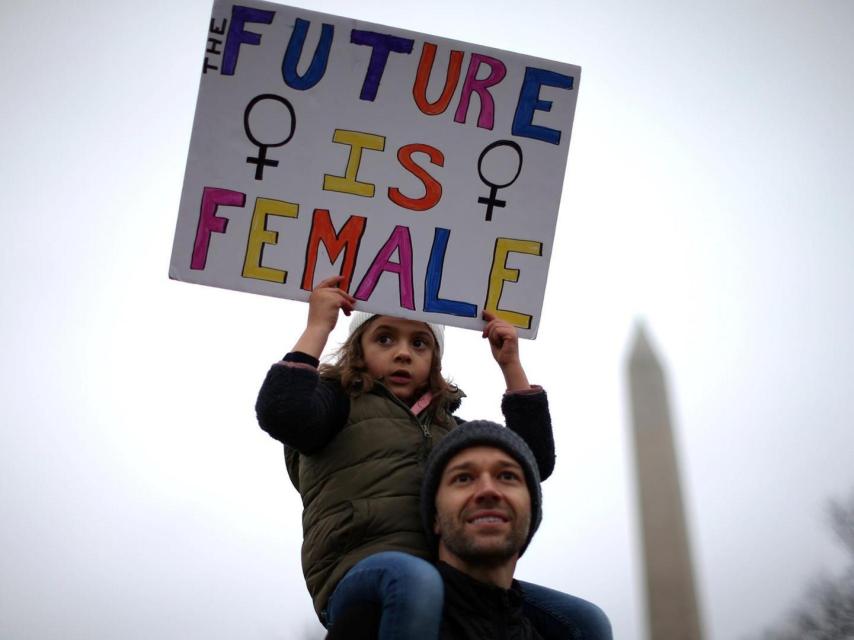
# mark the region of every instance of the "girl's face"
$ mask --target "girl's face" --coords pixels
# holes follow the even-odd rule
[[[371,321],[361,338],[361,344],[367,370],[374,377],[381,380],[400,399],[410,405],[427,388],[432,364],[435,340],[432,332],[426,323],[387,316],[379,316]]]

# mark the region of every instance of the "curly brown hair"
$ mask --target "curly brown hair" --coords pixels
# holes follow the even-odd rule
[[[325,378],[338,381],[346,392],[353,397],[369,392],[377,381],[369,372],[364,357],[362,338],[372,323],[380,316],[376,314],[356,329],[334,354],[332,362],[320,364],[319,374]],[[459,390],[441,374],[441,360],[438,349],[438,343],[434,340],[432,345],[433,353],[428,380],[428,387],[433,396],[429,407],[437,420],[444,422],[448,420],[447,414],[449,406],[457,396]]]

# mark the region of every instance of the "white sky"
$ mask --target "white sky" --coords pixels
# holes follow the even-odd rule
[[[854,5],[850,2],[568,2],[349,2],[319,0],[308,8],[582,65],[583,75],[540,337],[522,346],[528,375],[550,391],[558,449],[558,471],[545,485],[545,520],[517,575],[588,598],[604,606],[620,639],[642,639],[643,617],[623,366],[635,318],[643,315],[668,366],[706,630],[712,640],[746,637],[778,619],[818,571],[834,571],[841,559],[825,523],[823,503],[853,487],[854,272],[854,118]],[[296,638],[316,626],[299,568],[300,504],[286,477],[279,447],[254,424],[253,400],[268,365],[292,346],[306,318],[303,304],[171,282],[167,271],[210,9],[200,1],[3,3],[0,16],[3,95],[0,102],[3,252],[0,387],[0,638]],[[451,329],[443,367],[468,394],[462,417],[497,417],[502,381],[477,333]]]

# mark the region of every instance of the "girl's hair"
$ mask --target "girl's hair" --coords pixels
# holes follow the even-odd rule
[[[320,364],[319,371],[322,377],[339,381],[345,392],[354,397],[370,391],[377,380],[368,371],[361,342],[362,337],[370,326],[378,316],[374,316],[359,326],[347,339],[335,353],[332,362]],[[454,399],[458,390],[441,375],[441,360],[438,350],[438,344],[434,337],[432,344],[433,355],[428,380],[428,387],[432,394],[430,408],[437,420],[444,422],[449,406]]]

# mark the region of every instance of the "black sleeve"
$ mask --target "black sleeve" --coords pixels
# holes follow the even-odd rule
[[[269,371],[261,387],[255,407],[259,424],[269,435],[302,454],[310,454],[319,450],[331,440],[346,422],[349,412],[349,399],[338,383],[320,378],[316,370],[302,366],[290,366],[286,364],[274,364]],[[287,363],[300,361],[286,356]]]
[[[511,429],[524,439],[531,449],[536,459],[540,472],[541,480],[545,480],[552,474],[555,463],[555,448],[547,396],[543,389],[535,393],[506,393],[502,400],[502,411],[504,415],[507,427]]]

